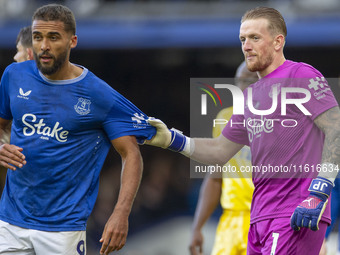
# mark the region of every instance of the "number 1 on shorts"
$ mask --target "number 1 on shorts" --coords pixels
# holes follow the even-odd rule
[[[279,236],[279,233],[273,233],[273,235],[272,233],[273,241],[270,255],[275,255],[275,253],[276,249]]]

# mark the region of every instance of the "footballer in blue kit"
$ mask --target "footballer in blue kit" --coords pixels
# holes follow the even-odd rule
[[[0,202],[0,252],[11,252],[19,254],[25,250],[42,254],[46,251],[41,242],[29,243],[29,234],[19,235],[27,230],[41,231],[40,236],[54,232],[82,232],[81,238],[76,238],[74,243],[58,243],[63,248],[53,247],[53,236],[48,243],[48,254],[85,254],[84,248],[80,249],[78,245],[82,244],[87,220],[94,206],[98,191],[100,170],[112,144],[123,159],[121,189],[116,208],[105,227],[101,241],[102,245],[101,254],[107,254],[124,246],[127,233],[127,219],[140,182],[142,165],[137,140],[150,139],[155,133],[155,129],[146,122],[147,116],[120,94],[84,67],[69,62],[69,51],[76,46],[75,25],[73,14],[67,7],[53,4],[44,6],[38,9],[32,18],[33,46],[35,61],[26,61],[22,63],[14,63],[7,67],[1,79],[0,94],[0,132],[8,121],[13,120],[11,135],[11,144],[0,144],[0,164],[8,168],[6,183]],[[15,246],[16,240],[22,238],[27,241],[27,247]],[[114,236],[117,231],[122,237]]]
[[[135,106],[113,89],[85,68],[78,78],[62,81],[49,80],[40,73],[34,61],[28,61],[18,64],[12,64],[5,70],[1,82],[1,105],[0,116],[5,119],[13,119],[11,143],[24,149],[27,164],[16,171],[8,171],[7,184],[0,203],[0,219],[22,227],[49,231],[86,230],[86,221],[94,205],[98,189],[98,177],[107,154],[111,145],[110,141],[122,136],[133,135],[143,138],[151,137],[154,131],[145,121],[145,115]],[[46,209],[46,202],[50,203]]]

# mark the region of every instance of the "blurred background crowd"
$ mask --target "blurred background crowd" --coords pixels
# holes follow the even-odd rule
[[[279,10],[287,20],[288,32],[285,53],[287,59],[309,63],[322,72],[325,77],[338,78],[340,71],[338,61],[340,57],[340,2],[336,0],[290,0],[284,1],[266,0],[195,0],[71,0],[56,1],[37,0],[0,0],[0,75],[13,60],[16,50],[15,40],[20,28],[29,25],[34,10],[40,5],[54,2],[67,5],[74,11],[77,21],[78,46],[71,53],[71,61],[86,67],[130,100],[148,115],[160,118],[170,127],[174,127],[190,135],[190,88],[190,78],[199,77],[233,77],[237,67],[243,60],[238,34],[240,19],[245,11],[257,6],[270,6]],[[144,160],[144,170],[143,179],[130,218],[130,231],[126,247],[116,254],[143,255],[171,255],[188,254],[189,234],[192,217],[196,205],[201,179],[190,178],[189,167],[190,161],[181,155],[160,149],[142,146],[141,149]],[[99,240],[105,223],[113,210],[118,195],[120,179],[120,158],[112,148],[101,173],[100,190],[96,205],[88,223],[88,254],[98,254],[100,245]],[[206,239],[213,238],[214,232],[214,221],[206,227],[210,234]],[[334,84],[333,91],[340,101],[340,89]],[[210,242],[207,240],[207,251]]]

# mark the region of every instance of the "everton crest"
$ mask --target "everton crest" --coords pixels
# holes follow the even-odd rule
[[[90,107],[91,101],[87,99],[81,98],[79,98],[77,104],[75,105],[74,106],[75,111],[79,114],[82,115],[88,115],[86,114],[90,113]]]

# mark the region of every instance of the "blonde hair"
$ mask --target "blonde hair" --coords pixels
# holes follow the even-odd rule
[[[280,12],[273,8],[267,7],[257,7],[255,8],[250,10],[246,12],[243,16],[241,20],[241,24],[242,23],[246,20],[263,18],[268,20],[269,25],[269,29],[273,35],[275,35],[282,34],[285,38],[287,35],[287,30],[285,21],[283,17]]]

